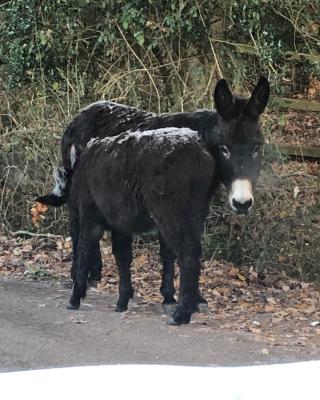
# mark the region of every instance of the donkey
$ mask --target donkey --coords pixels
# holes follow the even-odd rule
[[[125,133],[112,137],[91,140],[82,154],[73,175],[68,204],[73,237],[77,237],[75,248],[75,279],[68,309],[79,309],[80,299],[85,297],[88,277],[88,267],[93,249],[106,228],[111,231],[113,252],[118,266],[120,278],[117,312],[127,310],[128,302],[133,294],[130,271],[132,256],[131,242],[134,234],[157,228],[164,244],[172,251],[177,258],[180,269],[180,290],[178,306],[173,315],[172,325],[189,324],[192,313],[198,309],[198,302],[201,246],[201,235],[210,200],[216,189],[216,169],[214,159],[200,139],[198,133],[186,128],[163,128],[163,129]]]
[[[38,201],[55,206],[60,206],[67,201],[74,171],[82,151],[90,139],[94,137],[103,138],[116,135],[124,131],[142,131],[167,127],[187,127],[196,131],[210,149],[210,152],[216,161],[218,173],[216,185],[223,183],[229,192],[229,202],[232,209],[239,214],[248,212],[253,207],[253,191],[259,172],[262,152],[263,138],[259,128],[258,120],[268,101],[269,95],[269,84],[267,78],[260,78],[249,99],[245,99],[233,96],[225,80],[220,80],[216,85],[213,96],[217,111],[204,110],[193,112],[157,115],[107,101],[97,102],[84,109],[68,126],[62,138],[61,147],[63,162],[63,168],[59,168],[55,174],[56,185],[53,191],[46,196],[38,197]],[[174,271],[173,266],[176,258],[172,251],[163,242],[160,236],[160,255],[163,266],[161,292],[164,297],[163,307],[171,310],[171,305],[175,303],[173,281]],[[92,280],[99,280],[101,276],[101,260],[99,240],[92,247],[89,269]],[[199,302],[205,302],[199,294]],[[72,267],[72,277],[76,271]]]
[[[119,295],[117,311],[127,310],[128,302],[133,293],[130,272],[132,257],[131,243],[133,234],[157,228],[165,244],[177,257],[180,270],[180,287],[178,304],[173,316],[172,325],[189,324],[192,313],[198,309],[198,303],[201,245],[201,235],[211,199],[218,187],[219,180],[223,177],[226,181],[230,178],[227,171],[218,164],[213,156],[214,148],[204,140],[200,140],[199,133],[186,128],[163,128],[158,130],[140,131],[121,134],[117,136],[91,140],[82,154],[73,175],[69,199],[69,213],[73,232],[77,234],[75,276],[74,285],[68,308],[79,309],[81,298],[85,297],[88,275],[88,265],[92,250],[106,228],[111,230],[113,250],[120,274]],[[257,153],[257,147],[263,143],[263,139],[254,133],[248,138],[244,131],[242,137],[234,136],[229,138],[232,144],[241,143],[243,149],[250,147],[250,160],[246,159],[247,154],[241,153],[244,164],[242,170],[251,165],[245,176],[233,176],[229,185],[231,196],[235,185],[243,197],[247,196],[249,177],[255,182],[260,168],[260,158]],[[246,200],[248,209],[252,204],[252,196]],[[241,200],[241,213],[245,203]],[[238,178],[245,178],[245,183]]]

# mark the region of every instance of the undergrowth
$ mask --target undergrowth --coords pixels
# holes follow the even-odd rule
[[[209,0],[195,1],[127,1],[120,8],[117,0],[59,0],[55,1],[23,0],[11,0],[0,6],[0,118],[0,229],[9,232],[22,230],[34,233],[68,234],[67,218],[63,209],[49,210],[44,221],[38,228],[31,224],[30,209],[35,196],[51,189],[53,167],[59,163],[59,144],[64,128],[80,108],[98,99],[109,99],[157,112],[194,110],[198,108],[212,108],[212,89],[217,79],[224,77],[228,79],[237,93],[248,94],[260,74],[267,75],[272,85],[272,94],[307,97],[312,85],[318,84],[320,75],[318,0],[306,3],[302,0],[236,1]],[[302,279],[319,278],[319,175],[291,173],[283,177],[276,166],[289,165],[274,148],[268,152],[256,197],[256,205],[252,214],[242,221],[230,214],[223,196],[213,203],[208,219],[204,239],[205,257],[229,258],[238,263],[253,265],[261,270],[271,268],[298,276]],[[272,127],[267,114],[262,121],[268,139],[273,140]]]

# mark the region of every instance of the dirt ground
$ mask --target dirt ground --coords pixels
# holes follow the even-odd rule
[[[131,363],[226,366],[288,362],[301,360],[320,359],[319,341],[313,340],[302,346],[297,344],[285,345],[275,345],[250,332],[240,332],[205,323],[205,314],[202,319],[200,313],[189,326],[173,327],[167,324],[168,316],[162,314],[161,306],[139,305],[134,300],[130,305],[130,311],[120,315],[114,311],[115,295],[91,291],[81,309],[75,312],[69,311],[65,308],[70,290],[60,283],[23,281],[1,277],[0,282],[0,372],[7,371],[53,367],[106,364]]]
[[[177,327],[169,326],[170,317],[163,314],[161,305],[162,299],[159,292],[161,273],[157,247],[152,245],[136,246],[132,272],[135,297],[129,304],[129,310],[121,314],[114,312],[118,288],[118,275],[109,240],[102,240],[103,278],[97,288],[91,288],[79,311],[68,311],[66,307],[71,291],[70,286],[71,240],[58,237],[25,239],[0,236],[0,371],[9,371],[36,368],[106,364],[129,363],[230,366],[273,363],[320,359],[320,292],[317,286],[277,276],[260,277],[251,267],[240,269],[231,264],[212,260],[204,262],[199,286],[208,303],[208,309],[203,313],[194,313],[190,325]],[[177,274],[175,283],[177,288],[179,281]]]

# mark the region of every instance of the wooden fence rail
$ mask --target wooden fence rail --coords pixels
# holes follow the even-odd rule
[[[285,109],[291,109],[306,112],[319,112],[319,126],[320,124],[320,102],[287,98],[272,96],[271,98],[270,105],[276,108]],[[320,146],[313,145],[297,144],[290,144],[274,143],[277,147],[281,154],[297,157],[305,158],[309,158],[320,159]]]
[[[277,108],[292,109],[301,111],[312,112],[320,112],[320,102],[296,99],[287,98],[281,97],[271,96],[271,99],[270,104],[275,107]]]

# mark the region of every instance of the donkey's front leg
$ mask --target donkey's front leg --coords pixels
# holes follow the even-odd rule
[[[170,315],[173,314],[176,308],[176,301],[174,297],[175,292],[174,281],[174,264],[176,257],[173,252],[166,244],[159,233],[160,253],[160,257],[163,268],[162,271],[162,282],[161,286],[160,291],[164,299],[162,304],[164,312]]]
[[[185,248],[182,253],[178,258],[178,262],[180,269],[180,287],[178,304],[176,310],[173,315],[173,320],[170,325],[188,324],[190,322],[191,316],[194,311],[198,311],[199,295],[200,256],[201,252],[201,246],[200,242],[197,244],[193,243],[189,248]]]
[[[164,299],[162,305],[163,309],[166,314],[171,315],[175,312],[177,304],[174,296],[175,292],[174,281],[174,264],[176,257],[171,249],[167,246],[165,242],[159,233],[160,253],[160,257],[163,268],[162,271],[162,282],[161,286],[160,291]],[[205,311],[208,309],[208,305],[207,301],[203,297],[198,289],[197,298],[197,302],[199,306],[200,311]]]
[[[134,290],[133,289],[131,279],[131,273],[130,269],[132,260],[132,238],[119,232],[112,230],[112,250],[117,263],[118,268],[119,272],[119,297],[116,308],[116,312],[122,312],[127,310],[129,299],[133,297]]]

